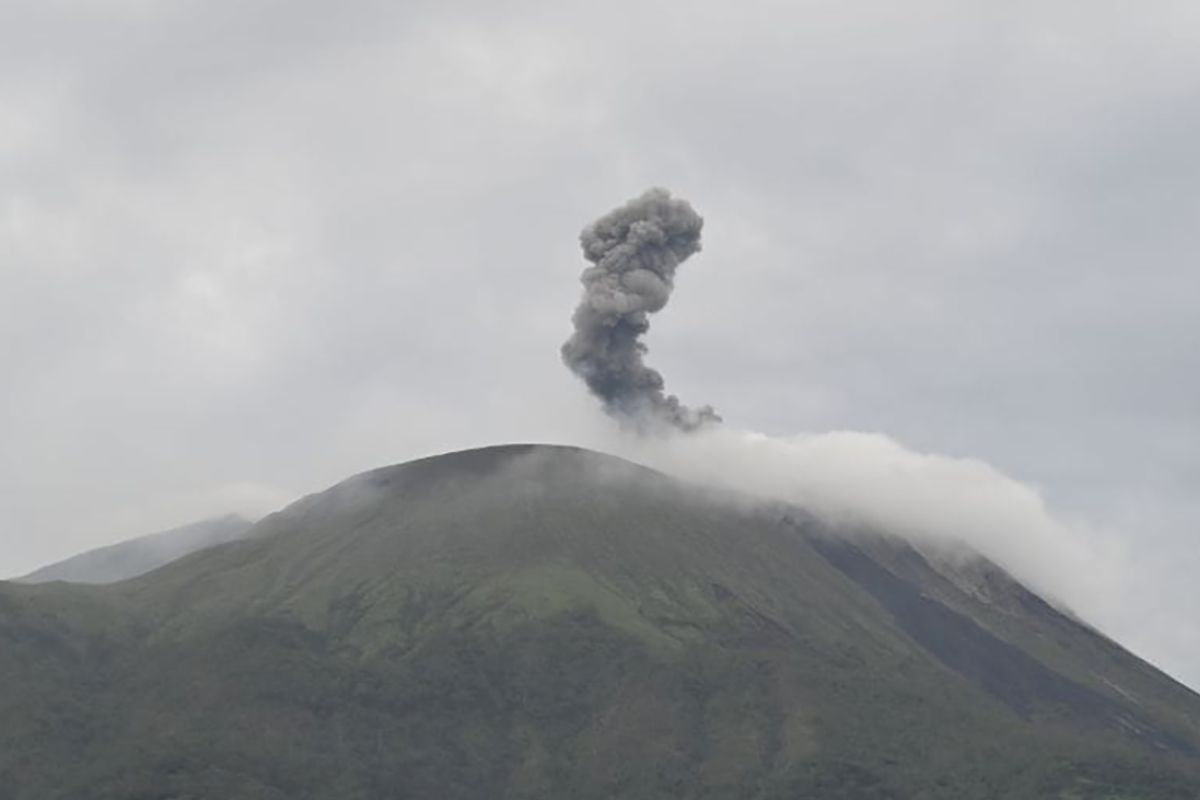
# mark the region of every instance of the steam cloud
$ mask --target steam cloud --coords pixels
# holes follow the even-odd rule
[[[700,236],[703,220],[684,199],[673,198],[665,189],[653,188],[588,225],[579,236],[584,255],[593,264],[582,272],[583,297],[573,316],[575,332],[562,348],[562,357],[567,366],[584,380],[590,391],[602,400],[607,413],[640,430],[670,428],[689,431],[721,420],[709,405],[694,410],[682,405],[676,396],[665,394],[662,374],[643,363],[647,348],[641,337],[649,330],[649,315],[662,309],[670,298],[677,266],[700,249]]]
[[[1065,520],[1052,513],[1037,490],[976,459],[917,452],[883,434],[853,431],[836,431],[780,437],[716,426],[685,436],[648,438],[627,436],[604,442],[624,457],[698,484],[730,489],[744,495],[806,509],[848,532],[864,529],[902,536],[929,558],[970,561],[975,552],[1004,568],[1043,597],[1105,626],[1117,626],[1124,613],[1124,600],[1135,584],[1127,570],[1128,554],[1115,542],[1078,520]]]
[[[1120,619],[1119,593],[1112,588],[1127,586],[1121,554],[1099,540],[1094,530],[1055,518],[1036,491],[981,461],[915,452],[882,434],[844,431],[781,438],[709,424],[721,420],[710,407],[691,410],[665,392],[662,376],[644,364],[649,315],[667,305],[677,267],[700,248],[701,217],[683,200],[662,189],[652,189],[590,224],[580,235],[584,254],[593,265],[583,271],[584,296],[574,315],[575,333],[561,348],[564,361],[604,403],[605,410],[639,434],[649,431],[691,431],[687,436],[619,437],[616,449],[627,458],[688,480],[806,509],[849,530],[863,528],[902,535],[933,559],[971,559],[976,552],[998,564],[1045,597],[1107,623]],[[601,450],[615,446],[606,433]]]
[[[574,315],[575,334],[561,348],[564,361],[633,435],[612,438],[608,429],[592,444],[697,484],[731,490],[743,496],[803,508],[823,518],[848,536],[877,531],[904,537],[936,566],[943,562],[953,567],[954,580],[972,580],[969,567],[980,554],[1062,608],[1078,610],[1102,625],[1119,629],[1127,616],[1124,599],[1136,584],[1122,548],[1078,520],[1061,519],[1051,512],[1036,489],[1019,482],[982,461],[914,451],[879,433],[841,431],[778,437],[711,424],[721,420],[708,406],[693,411],[665,392],[662,375],[644,364],[649,317],[668,303],[678,265],[700,249],[701,217],[683,200],[662,189],[652,189],[590,224],[580,235],[585,257],[593,264],[583,271],[584,296]],[[682,436],[643,436],[648,431],[690,431]]]

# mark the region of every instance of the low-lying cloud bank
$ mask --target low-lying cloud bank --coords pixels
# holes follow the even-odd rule
[[[685,479],[796,505],[835,522],[865,526],[901,535],[918,545],[963,545],[999,564],[1044,597],[1063,605],[1102,627],[1111,620],[1121,581],[1120,554],[1085,525],[1054,517],[1037,491],[980,460],[916,452],[883,434],[846,431],[779,437],[721,427],[667,437],[624,437],[619,454]]]

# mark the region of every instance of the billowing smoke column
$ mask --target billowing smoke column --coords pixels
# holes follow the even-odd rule
[[[680,263],[699,250],[702,219],[685,200],[674,198],[664,189],[654,188],[588,225],[579,236],[584,255],[593,265],[582,272],[584,295],[573,316],[575,332],[562,348],[563,360],[603,402],[606,412],[641,431],[669,429],[689,431],[721,419],[709,405],[695,410],[684,407],[674,395],[666,395],[661,374],[643,363],[647,347],[640,339],[649,328],[649,315],[665,307],[671,294],[675,272]]]

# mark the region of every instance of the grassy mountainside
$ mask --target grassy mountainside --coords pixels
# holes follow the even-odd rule
[[[618,459],[569,448],[509,446],[451,454],[366,473],[266,518],[242,540],[194,554],[137,579],[108,587],[0,585],[0,788],[13,798],[932,798],[1200,798],[1200,698],[1099,635],[1043,603],[987,562],[944,563],[885,536],[842,536],[796,510],[770,509],[685,486]]]
[[[248,531],[252,523],[236,515],[227,515],[144,536],[86,552],[42,568],[18,580],[25,583],[42,583],[56,581],[100,584],[117,582],[146,573],[190,553],[238,539]]]

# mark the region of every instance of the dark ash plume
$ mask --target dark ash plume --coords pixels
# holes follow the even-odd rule
[[[588,225],[579,236],[585,257],[594,264],[582,272],[583,297],[573,316],[575,332],[562,348],[563,360],[603,402],[607,413],[640,429],[670,427],[687,431],[721,420],[709,405],[695,410],[684,407],[674,395],[665,395],[662,374],[644,364],[647,347],[639,338],[649,329],[649,315],[665,307],[672,290],[674,275],[679,264],[699,250],[702,219],[685,200],[673,198],[666,189],[654,188]]]

